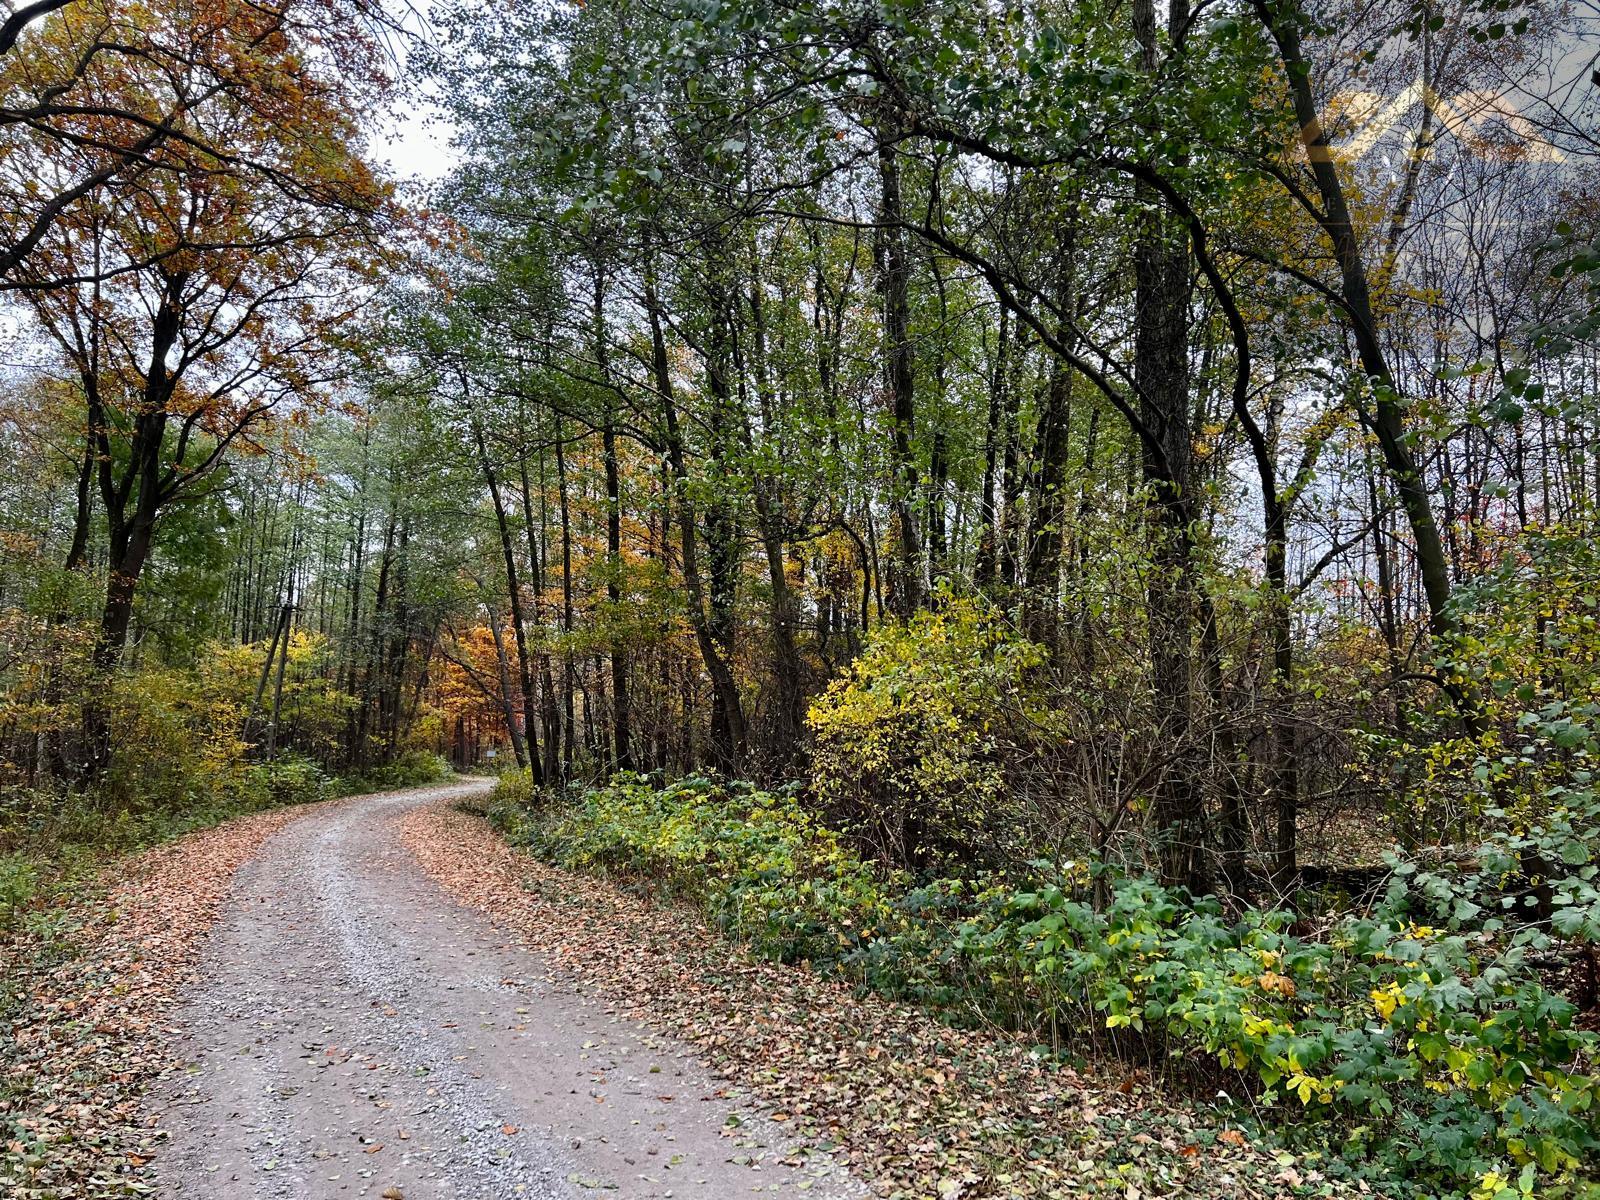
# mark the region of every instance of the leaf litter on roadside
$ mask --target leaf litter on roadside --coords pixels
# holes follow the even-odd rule
[[[306,808],[255,813],[112,863],[71,902],[23,922],[0,938],[10,1000],[0,1020],[0,1195],[17,1200],[86,1200],[148,1193],[157,1136],[140,1120],[139,1101],[152,1082],[173,1065],[165,1021],[191,971],[202,937],[222,910],[234,872],[274,832]]]
[[[1002,1032],[954,1029],[917,1010],[799,968],[756,959],[682,905],[651,902],[607,882],[550,867],[504,843],[482,819],[439,803],[404,817],[403,839],[427,872],[464,903],[510,928],[618,1018],[641,1021],[687,1044],[731,1084],[719,1095],[746,1094],[808,1144],[834,1151],[882,1195],[908,1198],[1124,1196],[1258,1197],[1335,1192],[1315,1171],[1300,1172],[1171,1100],[1155,1105],[1144,1088],[1091,1081]]]

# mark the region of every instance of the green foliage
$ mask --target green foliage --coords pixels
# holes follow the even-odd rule
[[[1585,789],[1600,746],[1595,720],[1600,714],[1600,599],[1594,584],[1600,577],[1600,545],[1581,529],[1528,529],[1514,545],[1508,544],[1494,567],[1458,590],[1459,631],[1438,653],[1434,672],[1444,686],[1437,705],[1412,712],[1407,736],[1369,735],[1374,779],[1400,800],[1402,829],[1414,842],[1431,842],[1500,821],[1485,809],[1501,810],[1512,823],[1541,821],[1574,786]],[[1473,719],[1462,721],[1464,707]]]
[[[360,707],[358,698],[338,689],[336,682],[338,654],[326,636],[294,629],[286,644],[285,681],[281,698],[282,723],[298,749],[318,758],[332,758],[338,753],[353,711]],[[262,641],[247,645],[209,644],[200,672],[212,688],[226,697],[241,713],[250,712],[270,642]],[[250,727],[258,740],[271,714],[257,711]],[[270,707],[270,697],[264,697],[262,708]]]
[[[521,840],[530,831],[533,814],[542,807],[545,795],[533,784],[531,770],[523,768],[505,771],[497,779],[489,798],[489,816],[496,826],[515,840]]]
[[[818,823],[790,792],[765,792],[691,776],[660,790],[637,776],[619,775],[609,786],[584,792],[575,806],[532,819],[513,800],[524,792],[519,775],[507,775],[494,792],[491,812],[501,827],[545,857],[567,867],[642,882],[701,907],[727,931],[751,942],[760,953],[780,960],[828,963],[883,932],[890,914],[879,879],[835,833]]]
[[[995,898],[957,932],[958,948],[972,968],[1035,1000],[1055,1023],[1128,1032],[1178,1058],[1204,1053],[1257,1087],[1259,1102],[1285,1104],[1326,1122],[1352,1162],[1372,1153],[1382,1167],[1460,1191],[1489,1171],[1527,1164],[1559,1177],[1580,1168],[1600,1147],[1600,1124],[1593,1106],[1595,1038],[1576,1029],[1573,1005],[1545,987],[1520,943],[1495,944],[1479,932],[1422,926],[1406,917],[1406,890],[1373,915],[1344,917],[1312,936],[1296,933],[1289,913],[1251,910],[1230,921],[1213,904],[1192,908],[1146,879],[1119,880],[1103,913],[1066,887],[1051,885]]]
[[[165,808],[186,808],[212,800],[245,799],[251,782],[245,760],[246,746],[239,735],[244,712],[222,679],[212,672],[197,676],[178,670],[152,668],[114,676],[111,698],[111,719],[118,732],[111,766],[99,789],[99,800],[113,809],[138,814]]]
[[[212,641],[232,551],[227,534],[232,518],[226,501],[227,487],[218,487],[189,502],[171,506],[163,517],[161,531],[135,597],[137,617],[148,653],[158,652],[167,665],[194,666],[218,649]],[[226,466],[218,471],[223,477],[231,473]]]
[[[22,854],[0,855],[0,930],[10,926],[16,919],[17,914],[32,898],[38,886],[38,871],[34,864]]]
[[[267,807],[314,802],[334,795],[332,782],[320,764],[301,755],[285,755],[271,762],[254,765],[249,771],[247,788],[252,796],[257,798]]]
[[[1462,1194],[1529,1168],[1545,1188],[1576,1175],[1600,1148],[1600,1116],[1594,1108],[1596,1038],[1576,1028],[1574,1006],[1542,981],[1535,956],[1552,948],[1551,924],[1582,931],[1594,917],[1595,813],[1567,811],[1548,826],[1484,847],[1479,874],[1422,870],[1396,857],[1394,886],[1376,909],[1315,927],[1283,910],[1252,910],[1228,916],[1214,900],[1192,905],[1148,879],[1079,865],[1035,864],[1028,884],[950,878],[915,887],[905,875],[876,872],[793,797],[691,778],[660,789],[626,775],[562,808],[535,798],[523,775],[510,774],[496,788],[492,816],[509,835],[559,865],[641,883],[697,906],[769,958],[801,960],[961,1018],[974,1014],[1040,1033],[1072,1031],[1077,1041],[1171,1059],[1176,1072],[1292,1115],[1302,1138],[1337,1144],[1345,1172],[1387,1180],[1404,1175],[1411,1191]],[[1466,901],[1510,869],[1529,838],[1573,866],[1556,888],[1558,916],[1516,925]]]
[[[817,799],[836,822],[862,834],[873,850],[891,864],[921,870],[947,869],[988,844],[1015,817],[1003,766],[1016,741],[1012,717],[1023,702],[1026,673],[1044,660],[1041,648],[1011,632],[988,608],[973,600],[948,598],[936,611],[922,613],[906,624],[880,627],[863,653],[812,705],[807,720],[814,738],[813,777]]]
[[[183,789],[164,802],[131,805],[109,792],[89,793],[12,788],[0,793],[0,851],[33,863],[50,876],[69,875],[107,856],[134,851],[240,815],[286,805],[315,802],[336,793],[318,765],[295,757],[240,768],[223,789],[207,790],[198,779],[185,779]]]
[[[411,749],[402,752],[392,763],[376,765],[357,773],[336,777],[329,783],[329,793],[336,796],[357,794],[368,791],[390,790],[422,786],[445,779],[451,774],[450,763],[438,754],[419,749]]]
[[[138,777],[138,790],[104,788],[93,793],[19,788],[0,789],[0,926],[6,922],[8,906],[13,910],[25,903],[35,885],[47,892],[73,885],[73,881],[110,856],[136,851],[245,814],[376,790],[418,786],[438,781],[449,774],[448,764],[437,755],[413,750],[388,765],[363,773],[330,778],[319,763],[299,755],[284,755],[270,762],[227,761],[215,775],[204,774],[205,753],[189,754],[175,764],[154,765]],[[164,795],[154,789],[162,782],[173,789]]]

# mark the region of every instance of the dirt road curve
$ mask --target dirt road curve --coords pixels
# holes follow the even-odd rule
[[[150,1114],[170,1136],[156,1158],[159,1195],[178,1200],[306,1200],[366,1196],[422,1200],[577,1197],[736,1197],[777,1192],[814,1197],[864,1196],[865,1191],[825,1157],[797,1157],[776,1126],[714,1094],[722,1089],[678,1047],[604,1014],[600,999],[579,995],[481,918],[458,906],[427,879],[398,841],[397,819],[410,808],[483,785],[367,796],[307,813],[273,837],[236,878],[232,905],[205,948],[198,988],[180,1012],[182,1057],[194,1064],[156,1090]]]

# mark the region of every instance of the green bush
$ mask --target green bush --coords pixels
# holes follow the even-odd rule
[[[244,742],[237,736],[244,713],[214,679],[159,668],[117,675],[110,690],[110,719],[117,736],[109,769],[97,787],[97,802],[109,811],[138,815],[237,801],[248,804],[251,781]]]
[[[807,814],[793,794],[760,791],[692,776],[660,790],[638,777],[622,775],[606,787],[585,792],[575,806],[532,821],[507,801],[521,790],[518,783],[504,784],[494,809],[501,824],[548,859],[567,867],[630,880],[648,880],[654,887],[703,908],[724,930],[751,942],[760,953],[784,961],[834,962],[849,950],[887,932],[884,923],[893,916],[876,875],[836,835]]]
[[[19,853],[0,856],[0,929],[9,927],[15,920],[17,915],[34,896],[38,885],[38,872],[33,863]]]
[[[452,771],[449,762],[441,756],[430,752],[415,749],[403,752],[393,762],[368,768],[358,773],[334,778],[329,786],[332,795],[350,795],[371,791],[393,790],[427,785],[447,778]]]
[[[1294,935],[1289,913],[1255,910],[1228,921],[1214,904],[1186,905],[1147,879],[1119,880],[1107,911],[1098,912],[1068,889],[1052,885],[1008,895],[960,928],[958,946],[973,968],[1034,999],[1043,1013],[1062,1025],[1139,1031],[1175,1057],[1202,1051],[1261,1088],[1255,1099],[1331,1120],[1350,1158],[1372,1150],[1383,1163],[1460,1190],[1511,1163],[1559,1176],[1580,1168],[1600,1147],[1600,1126],[1593,1106],[1595,1038],[1575,1028],[1573,1005],[1543,985],[1519,938],[1498,945],[1484,932],[1422,926],[1404,914],[1404,902],[1373,915],[1339,919],[1314,937]]]
[[[513,841],[523,841],[530,832],[529,821],[541,807],[543,796],[535,786],[529,768],[507,770],[499,775],[489,795],[489,819]]]
[[[50,879],[107,856],[136,850],[266,805],[246,774],[243,786],[233,787],[225,797],[198,790],[181,794],[169,804],[132,807],[108,794],[10,788],[0,795],[0,851],[13,851],[32,860]]]
[[[1377,910],[1306,929],[1304,920],[1281,910],[1252,910],[1228,917],[1215,901],[1186,902],[1149,880],[1084,866],[1036,864],[1030,884],[951,878],[913,887],[907,876],[874,870],[790,796],[691,778],[660,789],[631,776],[583,794],[571,806],[542,806],[525,780],[509,774],[496,789],[493,815],[509,835],[559,865],[641,883],[693,904],[768,958],[809,961],[890,994],[1036,1031],[1066,1031],[1085,1041],[1170,1057],[1192,1076],[1202,1060],[1230,1092],[1296,1117],[1303,1136],[1335,1142],[1353,1174],[1410,1178],[1409,1192],[1509,1198],[1522,1168],[1546,1190],[1573,1179],[1600,1150],[1593,1035],[1578,1030],[1573,1005],[1543,984],[1534,959],[1595,918],[1593,838],[1600,814],[1566,805],[1551,824],[1484,847],[1476,873],[1449,875],[1394,859],[1395,884]],[[1520,917],[1521,897],[1507,892],[1495,911],[1467,900],[1512,877],[1527,839],[1568,867],[1546,916]],[[1091,901],[1097,881],[1110,900],[1098,911]]]
[[[310,759],[296,755],[287,755],[268,763],[256,764],[250,768],[248,788],[256,804],[262,808],[315,802],[327,798],[330,793],[330,781],[321,765]]]
[[[88,871],[107,857],[148,847],[244,814],[285,806],[319,801],[341,794],[340,781],[329,779],[319,763],[299,755],[286,755],[267,763],[232,762],[212,776],[199,768],[206,755],[200,752],[180,762],[126,769],[121,777],[92,792],[14,788],[0,790],[0,893],[5,892],[7,871],[14,862],[29,867],[47,890]],[[440,759],[420,755],[389,770],[388,778],[400,780],[372,786],[402,786],[439,778]],[[159,796],[152,785],[163,778],[173,786],[170,794]],[[0,925],[4,924],[5,898],[0,894]]]
[[[1475,838],[1481,829],[1503,826],[1506,813],[1520,823],[1539,822],[1570,788],[1585,788],[1600,750],[1595,724],[1600,702],[1600,545],[1588,530],[1558,528],[1527,530],[1520,544],[1503,550],[1493,567],[1457,588],[1453,601],[1460,629],[1439,645],[1429,678],[1441,685],[1427,693],[1429,702],[1412,707],[1398,731],[1384,722],[1359,736],[1365,752],[1361,767],[1375,789],[1392,800],[1396,827],[1411,846]]]

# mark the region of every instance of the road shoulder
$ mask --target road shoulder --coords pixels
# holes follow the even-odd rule
[[[0,1035],[0,1194],[14,1197],[141,1194],[150,1185],[153,1138],[140,1111],[141,1098],[175,1063],[169,1024],[173,1010],[192,980],[199,949],[228,904],[234,875],[271,837],[292,822],[360,798],[352,797],[246,815],[110,863],[79,898],[6,935],[0,946],[12,999]]]
[[[807,969],[757,960],[682,906],[649,901],[599,880],[553,869],[510,847],[483,820],[447,804],[414,809],[402,822],[402,838],[427,871],[460,901],[504,925],[620,1019],[640,1021],[691,1048],[728,1082],[727,1094],[747,1097],[803,1142],[837,1151],[853,1173],[885,1194],[934,1197],[1135,1195],[1258,1196],[1285,1194],[1272,1158],[1217,1138],[1198,1115],[1172,1106],[1150,1107],[1141,1089],[1122,1090],[1116,1082],[1088,1081],[1001,1032],[954,1029],[911,1007],[866,994]]]

